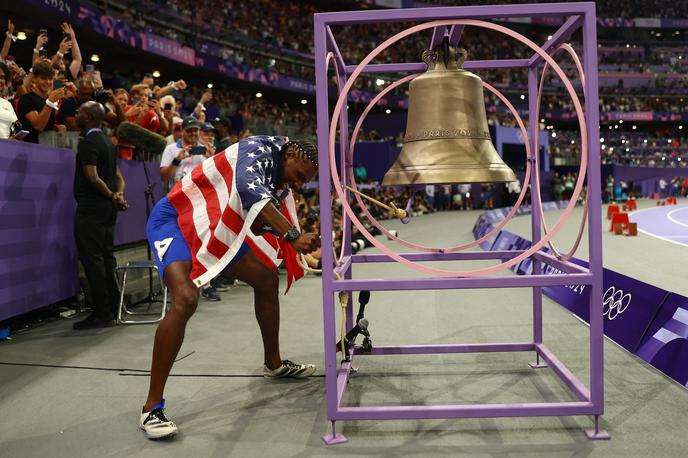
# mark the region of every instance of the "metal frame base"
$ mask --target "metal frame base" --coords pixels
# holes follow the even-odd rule
[[[600,416],[595,414],[594,424],[594,428],[585,429],[585,434],[589,440],[610,440],[611,438],[608,432],[604,429],[599,428],[599,420]]]
[[[342,434],[337,434],[336,429],[335,421],[332,421],[332,433],[328,435],[322,436],[322,440],[327,446],[340,444],[348,442],[348,439]]]
[[[540,361],[540,357],[539,353],[536,353],[536,361],[527,364],[533,369],[540,369],[550,367],[545,363]]]
[[[585,434],[589,440],[609,440],[612,438],[611,437],[605,429],[600,429],[596,430],[593,428],[589,428],[591,429],[585,429]]]

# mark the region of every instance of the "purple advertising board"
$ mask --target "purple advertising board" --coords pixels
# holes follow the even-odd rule
[[[605,268],[603,272],[603,301],[602,308],[605,335],[630,352],[635,354],[683,385],[688,387],[688,298],[668,291]],[[566,308],[584,321],[589,322],[590,315],[588,300],[587,285],[543,286],[542,293]],[[482,249],[494,251],[525,250],[532,245],[530,241],[504,230],[495,237],[481,244]],[[476,239],[490,231],[503,218],[505,208],[481,213],[474,226],[473,232]],[[511,269],[520,275],[532,274],[532,259],[528,258]],[[561,207],[563,202],[547,202],[542,205],[546,211]],[[545,264],[543,274],[558,274],[562,271]],[[589,263],[572,257],[570,261],[587,268]],[[545,248],[541,251],[551,253],[550,249]]]
[[[191,66],[195,66],[195,52],[192,48],[185,46],[181,46],[178,42],[149,33],[146,33],[142,48],[144,50]]]
[[[77,255],[73,229],[75,205],[72,189],[73,185],[74,161],[72,151],[0,139],[0,321],[73,296],[77,293],[79,288]]]
[[[76,16],[79,7],[77,0],[26,0],[30,3],[42,9],[41,10],[70,19]]]
[[[649,327],[644,338],[635,354],[648,362],[681,384],[688,387],[688,298],[671,292],[667,297],[655,320]]]

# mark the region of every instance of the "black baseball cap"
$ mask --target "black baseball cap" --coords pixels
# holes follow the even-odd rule
[[[194,129],[200,129],[201,125],[198,120],[195,117],[189,116],[185,118],[184,118],[182,122],[182,128],[183,130]]]
[[[229,118],[220,116],[213,119],[211,122],[215,125],[219,124],[224,126],[228,129],[232,130],[232,124],[230,119]]]

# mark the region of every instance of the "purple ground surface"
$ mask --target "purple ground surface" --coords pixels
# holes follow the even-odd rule
[[[660,238],[676,243],[688,246],[688,205],[676,205],[644,209],[631,213],[629,217],[631,222],[637,222],[639,231]]]

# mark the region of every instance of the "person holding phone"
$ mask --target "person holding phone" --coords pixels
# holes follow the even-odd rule
[[[67,95],[73,95],[77,92],[75,86],[70,83],[59,89],[54,89],[53,85],[54,71],[49,61],[39,61],[34,63],[32,70],[33,89],[19,99],[18,112],[18,118],[22,125],[29,133],[25,138],[26,142],[38,143],[38,137],[40,132],[51,130],[65,130],[64,125],[55,125],[55,113],[58,109],[58,102]]]
[[[142,84],[136,84],[130,89],[129,94],[131,104],[125,107],[124,112],[125,118],[130,122],[135,123],[144,128],[156,133],[167,131],[167,122],[163,117],[159,101],[149,99],[151,95],[149,86]],[[122,159],[129,160],[133,159],[133,153],[134,149],[132,145],[118,143],[118,156]]]

